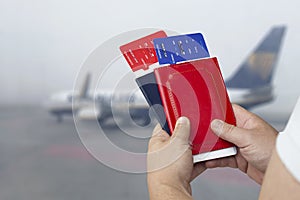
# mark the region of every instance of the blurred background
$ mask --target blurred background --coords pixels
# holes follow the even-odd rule
[[[136,0],[120,1],[89,0],[83,1],[74,0],[70,1],[46,0],[42,1],[30,0],[0,0],[0,121],[0,199],[53,199],[148,199],[145,174],[133,174],[116,171],[105,166],[92,157],[80,142],[72,117],[65,119],[60,123],[48,113],[45,104],[53,93],[73,89],[75,80],[81,66],[93,50],[107,40],[123,32],[144,28],[152,28],[173,30],[180,33],[202,32],[205,36],[211,55],[218,57],[225,80],[230,76],[253,49],[262,37],[273,25],[286,25],[287,29],[273,80],[275,99],[270,103],[253,108],[252,110],[276,127],[279,131],[283,130],[299,94],[300,79],[298,77],[299,70],[297,61],[299,56],[298,47],[300,43],[299,2],[294,0],[288,2],[283,0],[247,1],[229,0],[225,1],[207,0],[193,0],[189,1],[167,0],[140,1]],[[193,182],[193,191],[195,199],[257,199],[260,187],[237,170],[231,169],[216,169],[207,171]],[[119,141],[122,130],[109,125],[106,131],[114,141]],[[91,132],[97,132],[97,127],[87,122],[82,125]],[[147,141],[136,144],[136,149],[147,150]],[[145,129],[146,134],[151,134],[152,124]],[[125,138],[123,142],[130,146],[131,138]],[[133,132],[138,131],[133,127],[127,127]]]

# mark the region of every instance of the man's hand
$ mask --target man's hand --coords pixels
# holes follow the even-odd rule
[[[227,167],[238,168],[258,183],[261,184],[274,147],[275,147],[275,143],[278,132],[266,122],[257,116],[247,111],[241,107],[237,105],[233,105],[233,107],[237,122],[237,126],[236,127],[219,120],[215,120],[211,123],[211,127],[215,134],[224,139],[236,145],[238,149],[238,153],[234,157],[230,157],[213,160],[205,162],[205,166],[208,168],[223,167]]]
[[[150,199],[192,199],[190,182],[201,173],[205,170],[204,164],[201,163],[194,165],[193,162],[192,152],[189,143],[190,127],[190,123],[188,119],[184,117],[180,117],[177,122],[175,129],[171,137],[157,125],[153,132],[152,138],[149,141],[147,162],[148,170],[148,174],[147,179]]]

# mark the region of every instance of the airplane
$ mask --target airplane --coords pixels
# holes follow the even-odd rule
[[[49,101],[44,104],[49,113],[55,116],[58,122],[63,122],[63,116],[70,116],[77,115],[82,119],[96,119],[100,122],[103,122],[112,117],[116,112],[118,116],[127,117],[128,115],[128,107],[129,109],[129,113],[132,119],[138,124],[148,124],[151,122],[151,118],[149,116],[149,108],[141,93],[140,95],[138,90],[136,94],[132,94],[128,92],[125,92],[114,94],[110,91],[101,91],[94,94],[89,94],[89,89],[91,81],[91,74],[87,73],[84,80],[79,92],[67,91],[55,94],[51,96]],[[93,103],[94,99],[97,104],[96,109]],[[129,101],[129,107],[127,106]],[[112,109],[112,105],[114,106]]]
[[[274,99],[272,79],[276,67],[286,28],[286,26],[274,26],[262,40],[254,50],[237,69],[237,70],[225,83],[231,102],[238,104],[248,109],[270,102]],[[90,81],[91,75],[87,74],[85,81],[79,93],[72,93],[74,92],[64,93],[52,97],[52,104],[48,108],[49,112],[55,115],[60,122],[63,115],[71,114],[75,113],[77,117],[84,120],[93,119],[103,123],[111,118],[119,117],[124,119],[128,118],[128,112],[131,118],[138,124],[143,126],[148,124],[152,121],[149,115],[149,107],[141,92],[139,91],[132,93],[118,93],[116,94],[112,91],[104,91],[94,94],[94,100],[88,93],[88,89]],[[72,99],[74,103],[72,110]],[[94,106],[93,101],[96,103],[96,107]]]
[[[141,92],[138,89],[135,93],[129,92],[119,92],[115,93],[111,91],[96,92],[95,97],[95,105],[93,101],[87,106],[84,107],[78,111],[77,116],[82,120],[97,120],[102,124],[111,119],[115,120],[117,118],[128,121],[128,116],[137,124],[143,126],[149,124],[152,120],[149,114],[149,107]]]
[[[83,107],[87,106],[87,105],[91,100],[91,98],[88,92],[91,80],[91,75],[92,74],[88,73],[87,74],[81,88],[79,92],[67,91],[55,94],[51,96],[49,101],[45,103],[45,105],[47,109],[52,115],[56,116],[58,122],[62,122],[64,114],[65,115],[71,115],[75,114]]]

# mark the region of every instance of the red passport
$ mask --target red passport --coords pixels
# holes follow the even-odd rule
[[[235,125],[236,121],[219,66],[217,58],[211,58],[203,59],[177,64],[171,65],[166,67],[156,68],[154,71],[164,109],[167,119],[168,124],[172,133],[175,127],[176,120],[181,116],[185,116],[189,118],[191,122],[191,132],[190,139],[195,162],[228,156],[236,153],[234,145],[217,137],[210,128],[210,124],[213,119],[220,119],[230,124]],[[221,150],[225,149],[225,153]],[[201,154],[203,156],[196,157]]]

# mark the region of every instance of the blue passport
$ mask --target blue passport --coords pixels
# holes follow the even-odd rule
[[[203,58],[210,57],[209,52],[204,39],[203,35],[200,33],[196,33],[192,34],[188,34],[184,35],[173,36],[162,38],[157,38],[153,40],[153,41],[159,64],[175,64],[179,62],[197,59]]]
[[[160,124],[163,129],[169,134],[170,134],[170,130],[168,124],[166,120],[166,117],[162,103],[156,80],[154,73],[155,72],[150,72],[152,73],[147,74],[136,79],[136,81],[138,85],[149,105],[153,110],[156,118]]]

